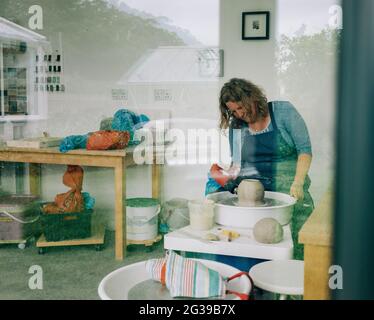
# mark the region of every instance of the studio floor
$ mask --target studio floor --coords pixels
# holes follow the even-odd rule
[[[52,300],[93,299],[99,299],[97,291],[100,281],[110,272],[120,267],[140,261],[163,256],[164,251],[162,242],[155,244],[152,253],[143,246],[133,246],[123,261],[115,261],[114,256],[114,232],[106,231],[105,246],[102,251],[96,251],[94,246],[59,247],[49,248],[44,255],[38,254],[38,249],[32,244],[22,250],[18,249],[16,245],[0,245],[0,300],[16,299],[21,300],[47,299]],[[31,266],[41,266],[43,275],[43,289],[29,289],[29,281],[33,274],[28,272]]]

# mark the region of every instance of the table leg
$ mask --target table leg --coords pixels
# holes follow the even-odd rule
[[[160,187],[161,181],[160,177],[161,165],[154,163],[152,165],[152,198],[155,198],[161,200],[160,197]]]
[[[15,172],[16,190],[16,194],[24,194],[24,184],[25,168],[25,164],[23,163],[15,163]]]
[[[119,159],[114,171],[115,177],[115,256],[117,260],[123,260],[126,250],[126,163],[123,159]]]
[[[304,300],[327,300],[331,299],[331,292],[328,284],[330,275],[329,273],[329,269],[331,265],[332,257],[332,248],[328,246],[324,246],[312,245],[306,244],[304,248]]]
[[[37,196],[41,195],[41,166],[40,164],[30,163],[29,166],[29,181],[30,193],[33,195],[37,195]]]

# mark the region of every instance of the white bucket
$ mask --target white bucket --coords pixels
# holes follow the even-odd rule
[[[174,231],[189,225],[190,222],[189,219],[188,200],[181,198],[175,198],[167,201],[163,204],[160,216],[162,223],[167,224],[169,231]]]
[[[127,224],[126,222],[127,238],[129,240],[137,240],[135,241],[151,240],[156,238],[158,233],[158,215],[160,211],[161,207],[157,199],[150,198],[134,198],[126,200],[126,210]]]

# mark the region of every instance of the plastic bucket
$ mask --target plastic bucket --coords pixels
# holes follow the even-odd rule
[[[214,201],[204,199],[206,200],[193,200],[188,202],[189,213],[190,219],[190,225],[192,229],[197,230],[204,231],[209,230],[213,228],[214,220]]]
[[[127,234],[127,239],[130,240],[142,241],[145,240],[151,240],[157,237],[158,231],[158,215],[160,211],[160,205],[158,199],[148,198],[132,198],[126,200]]]
[[[164,203],[161,210],[160,219],[163,224],[166,224],[168,231],[174,231],[189,225],[189,219],[188,200],[181,198],[174,198]]]

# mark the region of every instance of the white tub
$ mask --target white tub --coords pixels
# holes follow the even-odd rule
[[[139,262],[129,265],[116,270],[107,275],[100,283],[98,289],[98,294],[102,300],[128,300],[129,291],[136,285],[143,281],[151,279],[147,272],[145,267],[146,261]],[[199,261],[208,267],[217,271],[224,277],[228,277],[240,272],[240,270],[225,264],[214,261],[198,259],[192,259],[198,261]],[[242,293],[249,293],[251,290],[251,284],[248,278],[245,275],[233,280],[228,283],[228,289]],[[227,295],[226,298],[235,300],[239,298],[232,295]],[[156,293],[154,299],[157,300]]]
[[[215,203],[215,223],[225,226],[244,228],[253,228],[258,221],[264,218],[274,218],[282,225],[287,225],[290,221],[292,216],[294,204],[296,203],[296,199],[287,194],[276,192],[265,191],[265,198],[273,199],[283,201],[284,205],[268,207],[243,207],[226,205],[218,203]],[[218,193],[214,193],[207,196],[207,199],[215,201],[222,200],[237,196],[227,192],[222,192]]]
[[[126,214],[127,218],[127,222],[126,226],[127,230],[127,240],[133,240],[138,241],[151,240],[156,238],[158,233],[158,215],[160,212],[161,207],[157,199],[147,198],[134,198],[130,199],[127,199]],[[135,206],[138,201],[144,201],[144,207]]]

